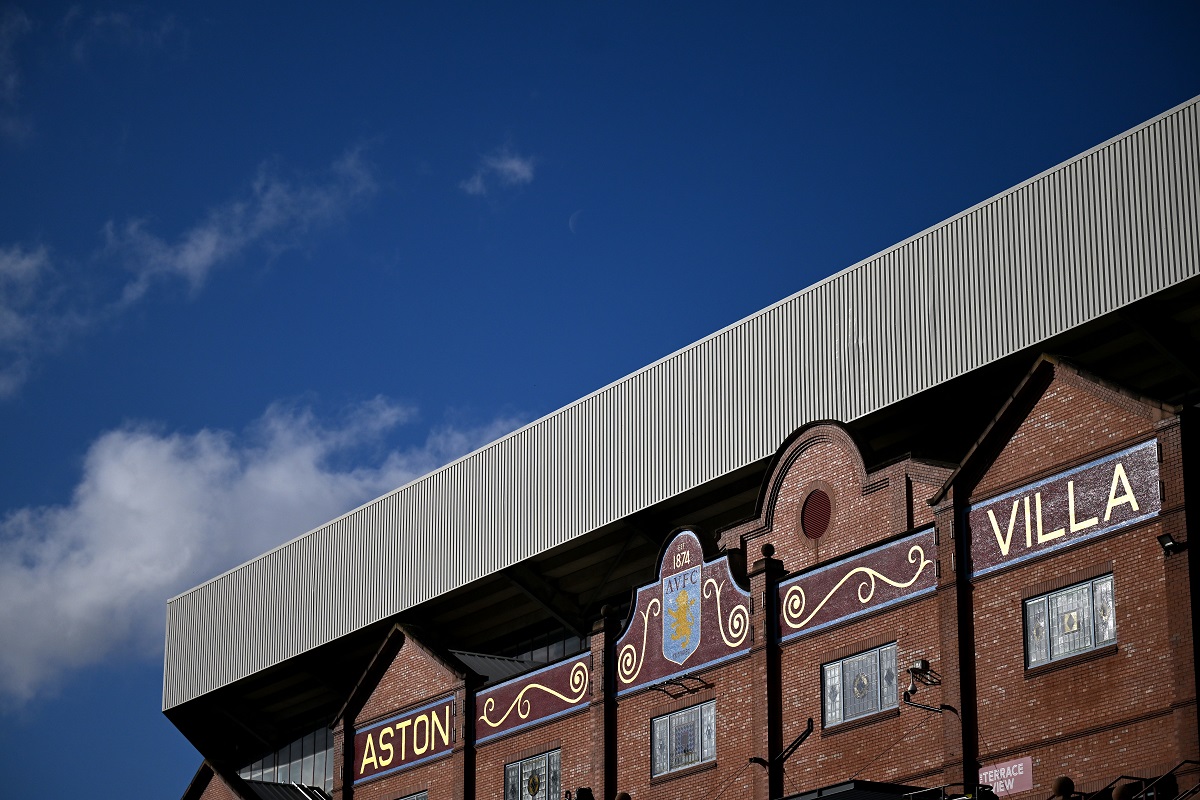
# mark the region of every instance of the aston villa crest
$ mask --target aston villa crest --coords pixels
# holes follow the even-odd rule
[[[745,654],[749,649],[749,594],[733,579],[727,555],[706,563],[701,540],[694,531],[683,529],[676,532],[664,547],[656,581],[639,586],[626,629],[616,643],[616,678],[619,692],[626,692]]]
[[[691,532],[684,532],[671,544],[671,550],[664,559],[663,572],[667,573],[671,569],[680,570],[672,574],[664,574],[661,580],[662,590],[662,604],[664,611],[662,649],[664,657],[672,662],[682,665],[698,648],[701,638],[702,551],[699,542]]]

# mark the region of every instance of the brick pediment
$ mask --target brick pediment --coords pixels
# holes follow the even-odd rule
[[[467,670],[464,665],[456,664],[451,655],[440,653],[424,644],[409,630],[403,633],[403,641],[374,685],[369,690],[361,709],[355,716],[355,725],[360,726],[410,707],[418,706],[432,699],[450,694],[463,685]]]
[[[763,545],[770,544],[789,572],[798,572],[841,557],[914,528],[932,523],[932,514],[925,502],[951,472],[944,466],[908,459],[868,472],[860,448],[843,426],[830,422],[814,424],[798,431],[778,452],[761,491],[754,518],[725,530],[719,539],[722,549],[745,548],[748,562],[757,558]]]
[[[972,502],[1007,491],[1028,482],[1071,469],[1104,453],[1117,451],[1153,436],[1159,422],[1176,416],[1172,409],[1150,399],[1138,397],[1052,357],[1042,356],[964,461],[957,475],[960,485],[955,490],[967,494]]]

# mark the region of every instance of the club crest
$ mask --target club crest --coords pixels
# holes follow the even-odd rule
[[[679,536],[664,560],[661,583],[663,615],[662,651],[665,658],[676,664],[682,665],[698,649],[701,638],[702,551],[694,534],[687,532]],[[671,570],[678,570],[671,574],[665,574]]]

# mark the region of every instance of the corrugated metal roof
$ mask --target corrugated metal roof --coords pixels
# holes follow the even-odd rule
[[[1200,274],[1197,176],[1200,172],[1200,102],[1199,97],[549,415],[445,467],[169,601],[163,701],[166,710],[759,460],[799,426],[816,419],[853,420]],[[474,554],[429,571],[421,555],[434,549]],[[289,616],[288,636],[273,635],[279,615]]]

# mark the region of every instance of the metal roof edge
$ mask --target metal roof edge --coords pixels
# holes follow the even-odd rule
[[[1114,136],[1017,184],[912,235],[831,275],[670,353],[504,435],[392,490],[369,500],[301,534],[169,598],[168,605],[316,533],[382,500],[428,480],[441,473],[537,426],[683,354],[691,351],[830,283],[867,266],[902,248],[1010,195],[1014,194],[1049,175],[1087,158],[1189,107],[1200,104],[1200,94],[1138,125]]]

